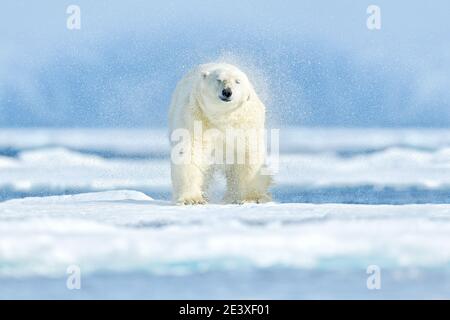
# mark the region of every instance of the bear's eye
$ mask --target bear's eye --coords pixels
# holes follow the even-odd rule
[[[241,81],[238,79],[235,80],[236,84],[240,84]]]

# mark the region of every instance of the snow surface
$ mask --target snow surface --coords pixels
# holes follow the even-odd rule
[[[139,192],[131,191],[111,191],[86,194],[10,200],[0,204],[0,276],[27,276],[34,275],[54,277],[63,275],[68,265],[75,264],[81,266],[85,273],[104,271],[144,271],[152,273],[172,274],[251,267],[263,268],[276,267],[330,269],[342,266],[365,269],[369,264],[377,264],[385,268],[404,267],[448,267],[450,260],[450,205],[425,205],[383,206],[328,204],[317,205],[313,204],[216,205],[189,207],[174,206],[167,202],[155,200]]]

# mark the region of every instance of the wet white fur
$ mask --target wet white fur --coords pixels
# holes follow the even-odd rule
[[[224,133],[227,128],[238,129],[257,129],[258,134],[262,134],[265,126],[265,106],[258,97],[252,85],[245,74],[233,65],[221,63],[209,63],[197,67],[182,78],[178,84],[173,94],[169,114],[169,134],[180,127],[188,130],[194,140],[194,123],[201,123],[203,131],[214,129]],[[183,150],[191,155],[192,162],[183,164],[171,164],[171,172],[174,201],[179,204],[201,204],[207,201],[206,196],[213,169],[217,167],[204,162],[204,152],[209,149],[207,144],[218,143],[210,137],[203,136],[190,144],[188,150]],[[227,184],[227,191],[223,201],[228,203],[265,202],[270,200],[268,189],[271,182],[271,177],[261,173],[264,163],[264,156],[258,155],[256,163],[234,164],[226,164],[221,167],[225,173]],[[232,90],[232,101],[224,102],[218,97],[225,86]]]

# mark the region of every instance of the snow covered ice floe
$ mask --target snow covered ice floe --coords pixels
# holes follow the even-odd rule
[[[410,205],[394,206],[388,205],[304,204],[287,204],[271,203],[260,205],[212,205],[189,207],[174,206],[165,201],[155,200],[137,191],[110,191],[86,194],[18,199],[0,203],[0,278],[33,276],[62,277],[68,265],[79,265],[85,274],[104,272],[143,272],[151,274],[189,274],[218,270],[244,270],[249,268],[266,269],[283,267],[306,270],[364,270],[369,264],[376,264],[383,268],[431,268],[437,270],[447,270],[450,262],[450,205]]]
[[[276,186],[326,187],[333,186],[361,186],[368,185],[380,187],[409,187],[414,186],[431,189],[450,187],[450,148],[445,147],[432,151],[392,147],[378,152],[360,154],[349,157],[343,157],[331,152],[311,153],[284,153],[280,154],[279,171],[275,176]],[[124,158],[107,158],[66,149],[62,147],[20,151],[16,157],[0,157],[0,187],[23,191],[30,191],[42,189],[79,190],[95,191],[126,188],[170,190],[170,164],[168,158],[150,158],[146,159]]]
[[[78,192],[127,189],[170,192],[170,173],[168,139],[165,130],[113,129],[0,129],[0,168],[0,188],[22,193],[15,196],[38,194],[40,190],[47,190],[47,194],[59,194],[65,192]],[[290,187],[313,188],[370,186],[377,188],[418,188],[447,190],[450,186],[450,131],[443,129],[428,130],[424,129],[331,129],[288,128],[280,130],[280,166],[275,178],[277,187]]]

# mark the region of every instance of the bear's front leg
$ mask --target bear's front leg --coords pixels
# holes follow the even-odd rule
[[[198,165],[191,163],[193,164],[172,164],[171,169],[171,173],[173,189],[173,198],[175,203],[179,205],[186,205],[205,204],[206,202],[202,189],[204,178],[202,169]]]
[[[271,196],[268,189],[272,182],[272,176],[262,174],[262,165],[240,164],[235,165],[230,165],[226,167],[227,191],[224,201],[228,203],[262,203],[271,201]]]

